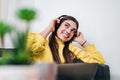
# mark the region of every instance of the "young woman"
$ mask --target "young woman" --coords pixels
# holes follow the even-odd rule
[[[27,48],[31,50],[32,52],[32,53],[31,57],[33,61],[38,62],[55,62],[59,64],[68,63],[73,63],[75,59],[80,60],[86,63],[97,63],[102,64],[104,63],[104,59],[100,52],[96,50],[95,46],[93,44],[89,44],[84,38],[83,34],[80,32],[78,30],[79,25],[77,20],[73,17],[68,15],[63,15],[51,21],[51,22],[47,28],[40,33],[35,33],[31,32],[28,36],[27,44]],[[77,42],[80,46],[84,48],[84,50],[77,47],[72,44],[72,40],[73,41]],[[49,38],[48,36],[49,34]]]

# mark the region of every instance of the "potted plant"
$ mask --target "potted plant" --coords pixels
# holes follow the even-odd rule
[[[36,14],[35,10],[26,8],[22,8],[17,11],[17,14],[18,18],[23,20],[26,21],[27,25],[26,30],[22,32],[15,29],[11,27],[10,26],[10,25],[6,23],[0,22],[0,35],[2,46],[3,48],[4,44],[4,35],[8,32],[10,32],[14,30],[15,35],[16,33],[16,37],[13,41],[12,39],[13,43],[14,48],[15,47],[14,51],[10,52],[11,51],[6,51],[2,52],[3,54],[1,59],[0,60],[0,80],[30,80],[55,80],[56,74],[57,68],[56,70],[57,66],[56,65],[52,63],[48,64],[42,63],[44,64],[37,64],[37,66],[32,65],[30,64],[34,64],[33,63],[30,58],[31,52],[25,48],[26,46],[26,41],[30,26],[29,25],[31,21],[35,19]],[[51,72],[52,70],[52,74]]]
[[[27,26],[25,32],[24,31],[22,32],[15,29],[8,24],[4,22],[0,22],[0,32],[1,44],[3,48],[4,46],[4,38],[5,34],[12,31],[13,29],[16,35],[17,34],[16,38],[13,40],[12,39],[15,50],[14,48],[15,51],[9,52],[4,51],[4,53],[2,50],[2,59],[0,59],[0,65],[15,64],[19,65],[26,64],[31,64],[32,62],[30,59],[30,50],[26,50],[26,41],[27,35],[29,31],[29,26]],[[35,19],[36,14],[35,10],[27,8],[21,8],[23,9],[19,9],[17,12],[17,16],[18,18],[26,21],[27,25],[29,25],[31,21]]]

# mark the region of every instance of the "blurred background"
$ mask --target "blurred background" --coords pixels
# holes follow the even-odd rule
[[[44,28],[48,26],[49,22],[54,18],[59,17],[59,16],[64,14],[73,16],[79,21],[80,27],[79,25],[79,30],[84,34],[86,39],[91,43],[94,43],[98,50],[102,53],[105,58],[106,62],[105,64],[108,64],[110,68],[111,76],[111,80],[119,80],[120,78],[120,73],[119,69],[120,63],[119,64],[120,51],[119,47],[120,43],[120,36],[119,38],[120,30],[120,0],[0,0],[0,20],[3,21],[4,21],[14,26],[19,30],[24,30],[26,25],[24,21],[19,20],[16,16],[16,11],[21,8],[31,8],[35,10],[36,10],[37,14],[36,19],[30,23],[30,32],[41,32]],[[13,48],[12,42],[10,37],[9,34],[6,34],[5,37],[5,44],[4,48]],[[1,43],[0,46],[1,48]]]

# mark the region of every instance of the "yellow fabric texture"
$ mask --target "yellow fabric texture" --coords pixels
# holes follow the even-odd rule
[[[53,62],[53,59],[51,51],[48,42],[49,44],[49,40],[48,39],[44,39],[40,34],[33,32],[31,32],[28,36],[26,47],[26,48],[31,50],[32,52],[32,56],[31,56],[33,61],[38,62]],[[69,46],[69,48],[77,57],[77,58],[82,60],[87,63],[95,63],[104,64],[104,62],[105,62],[103,57],[100,52],[96,50],[95,46],[92,44],[91,44],[83,49],[79,49],[81,48],[75,46],[71,43]],[[63,56],[63,52],[64,44],[60,39],[56,38],[59,45],[59,52],[58,50],[60,58],[62,63],[66,62],[65,61],[65,60]]]

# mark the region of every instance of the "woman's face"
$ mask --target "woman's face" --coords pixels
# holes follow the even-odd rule
[[[75,22],[71,20],[65,20],[60,26],[57,31],[57,37],[63,41],[64,42],[71,40],[77,30],[77,26]]]

